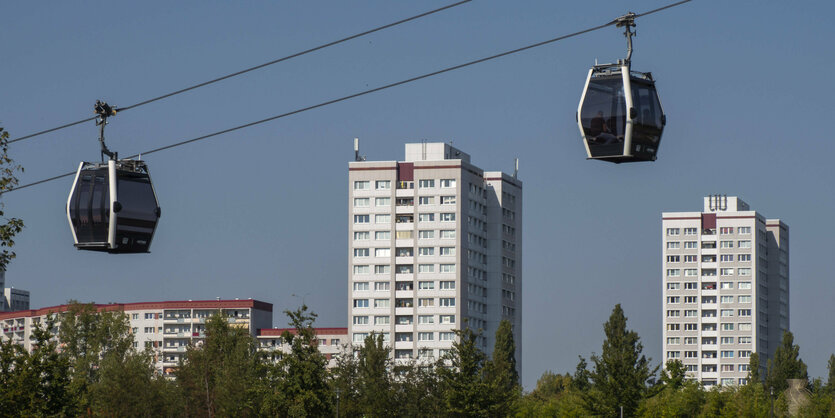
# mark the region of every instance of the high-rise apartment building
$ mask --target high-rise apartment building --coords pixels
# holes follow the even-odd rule
[[[709,196],[704,198],[703,212],[664,212],[662,216],[663,248],[663,351],[666,361],[680,359],[687,369],[687,376],[707,386],[744,384],[748,375],[751,353],[758,353],[761,367],[772,357],[781,340],[783,332],[789,330],[789,227],[778,219],[768,219],[735,196]]]
[[[480,348],[488,353],[492,352],[495,332],[501,319],[507,319],[513,324],[517,361],[521,368],[521,326],[522,182],[515,177],[498,171],[484,171],[471,163],[469,155],[445,143],[415,143],[405,145],[405,161],[359,161],[349,163],[349,336],[353,344],[361,344],[366,336],[374,332],[382,335],[386,344],[392,347],[394,359],[436,359],[451,347],[456,337],[453,330],[467,327],[484,332],[477,342]]]

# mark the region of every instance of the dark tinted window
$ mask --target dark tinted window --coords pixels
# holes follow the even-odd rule
[[[609,155],[621,155],[623,151],[623,141],[625,132],[626,112],[626,107],[622,81],[619,75],[591,79],[583,101],[580,117],[584,135],[587,141],[593,157]]]
[[[149,178],[124,178],[120,177],[118,180],[117,200],[121,203],[122,209],[118,214],[120,219],[125,218],[147,221],[156,222],[157,218],[156,213],[157,204]]]
[[[663,128],[662,119],[662,112],[656,91],[653,85],[640,82],[633,82],[632,87],[633,105],[636,111],[635,115],[632,139],[633,146],[643,147],[645,150],[655,153],[660,140]]]

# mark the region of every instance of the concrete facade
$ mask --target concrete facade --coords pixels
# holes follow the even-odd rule
[[[476,343],[488,354],[493,350],[495,332],[501,319],[512,322],[517,349],[517,361],[521,370],[521,322],[522,182],[513,176],[498,172],[486,172],[471,163],[469,155],[445,143],[405,144],[405,161],[359,161],[349,163],[349,199],[348,203],[349,261],[348,335],[352,344],[359,344],[372,332],[382,334],[395,359],[436,359],[450,349],[456,337],[453,331],[465,327],[484,331]]]
[[[680,360],[686,366],[688,377],[700,381],[704,386],[745,384],[749,371],[750,354],[758,353],[762,370],[780,343],[783,332],[789,329],[789,227],[778,219],[767,219],[736,196],[709,196],[705,198],[702,212],[663,212],[662,219],[663,352],[666,360]]]

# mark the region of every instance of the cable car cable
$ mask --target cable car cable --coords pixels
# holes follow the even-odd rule
[[[121,112],[145,105],[215,83],[275,64],[339,44],[383,30],[449,9],[473,1],[471,0],[464,0],[436,9],[378,27],[327,43],[302,51],[267,62],[197,84],[137,103],[129,106],[117,108],[116,110]],[[24,140],[70,127],[89,121],[95,120],[97,116],[73,122],[56,127],[19,137],[8,141],[9,144]]]
[[[327,101],[248,123],[157,148],[127,157],[134,158],[140,155],[145,155],[177,147],[227,133],[289,116],[351,99],[423,79],[488,61],[534,48],[601,29],[616,24],[617,19],[607,23],[572,33],[493,55],[407,79]],[[4,192],[0,195],[73,175],[74,171],[35,182],[26,184]],[[637,15],[635,16],[644,16],[692,1],[693,0],[684,0],[670,5]]]

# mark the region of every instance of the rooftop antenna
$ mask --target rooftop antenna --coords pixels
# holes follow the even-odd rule
[[[364,161],[366,160],[366,156],[360,156],[359,151],[359,138],[354,138],[355,161]]]
[[[519,157],[515,158],[515,164],[513,178],[516,179],[518,178],[519,164]]]

